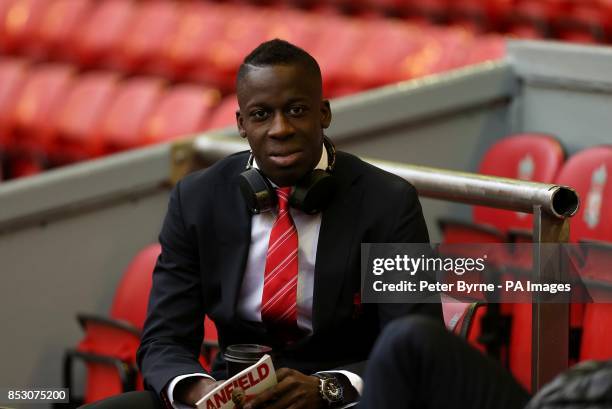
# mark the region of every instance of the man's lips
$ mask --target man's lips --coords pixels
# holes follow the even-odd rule
[[[273,153],[269,155],[270,160],[277,166],[281,167],[285,167],[293,165],[299,158],[302,152],[300,151],[294,151],[292,152]]]

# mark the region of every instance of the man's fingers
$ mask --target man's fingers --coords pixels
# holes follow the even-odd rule
[[[292,370],[286,368],[282,368],[277,371],[277,376],[278,384],[267,389],[259,394],[250,402],[245,407],[245,409],[270,408],[270,402],[282,399],[287,393],[289,391],[296,386],[296,381],[294,377],[292,377]]]
[[[288,409],[296,400],[296,396],[291,390],[289,392],[283,395],[276,400],[271,401],[265,405],[265,409]]]
[[[246,399],[244,392],[242,389],[234,389],[231,394],[231,397],[236,409],[243,409]]]
[[[291,375],[295,372],[297,372],[293,370],[288,368],[280,368],[280,369],[276,371],[276,373],[277,379],[279,383],[283,381],[282,380]]]

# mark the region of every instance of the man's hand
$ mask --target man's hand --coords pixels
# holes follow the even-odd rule
[[[222,381],[215,381],[209,378],[195,376],[197,377],[191,377],[181,380],[176,386],[174,390],[174,397],[176,401],[194,407],[196,406],[196,402],[200,400],[205,395],[217,386],[224,382]]]
[[[262,392],[251,401],[244,406],[245,409],[256,409],[260,408],[271,409],[317,409],[326,407],[325,403],[319,393],[319,378],[305,375],[295,370],[286,368],[281,368],[276,372],[278,384]]]

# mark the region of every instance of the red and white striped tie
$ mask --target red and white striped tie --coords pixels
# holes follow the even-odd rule
[[[278,197],[279,209],[277,218],[271,230],[266,259],[261,313],[263,322],[275,325],[276,329],[297,330],[297,303],[298,257],[298,237],[296,228],[289,211],[288,199],[291,191],[290,187],[276,188]]]

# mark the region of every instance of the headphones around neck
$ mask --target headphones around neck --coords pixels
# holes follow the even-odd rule
[[[332,174],[335,168],[336,154],[335,145],[324,135],[323,143],[328,155],[328,165],[326,169],[314,169],[299,180],[293,188],[289,200],[289,205],[308,214],[317,214],[326,207],[336,190],[336,181]],[[254,156],[251,152],[245,171],[240,174],[240,189],[251,212],[257,214],[273,210],[277,205],[277,195],[274,187],[269,180],[260,170],[253,167]]]

